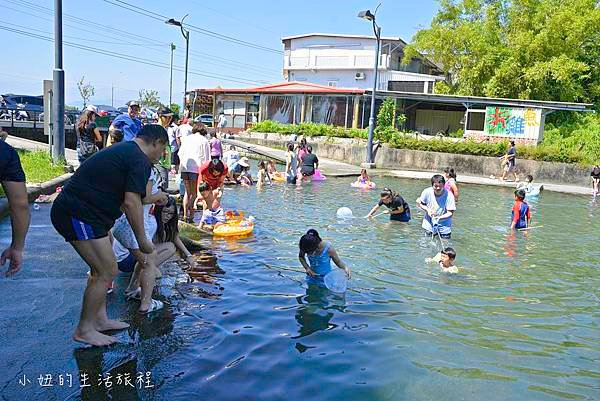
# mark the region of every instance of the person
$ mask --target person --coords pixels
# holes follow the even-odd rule
[[[299,243],[299,260],[307,274],[306,280],[309,284],[313,284],[324,287],[324,276],[332,270],[331,264],[331,260],[340,268],[344,270],[349,279],[351,275],[350,269],[345,265],[338,255],[331,243],[323,241],[320,237],[319,233],[314,229],[309,229],[306,234],[301,237]]]
[[[210,135],[211,139],[210,140],[210,146],[211,150],[210,154],[212,159],[219,159],[221,158],[223,153],[221,141],[217,138],[217,134],[213,131]]]
[[[162,302],[151,298],[155,283],[155,272],[158,268],[156,262],[158,249],[154,251],[151,255],[147,255],[140,251],[139,246],[134,233],[125,215],[121,215],[116,221],[112,229],[113,240],[113,249],[117,262],[118,269],[125,272],[130,272],[138,268],[137,272],[133,275],[132,280],[141,281],[139,313],[146,314],[162,308]],[[158,187],[159,173],[153,166],[146,188],[146,196],[142,199],[144,227],[146,239],[151,242],[157,230],[156,220],[153,215],[154,204],[163,205],[168,202],[168,195]],[[130,289],[132,285],[130,280],[130,285],[125,293],[130,298]],[[135,287],[137,293],[137,283]]]
[[[199,184],[206,182],[209,186],[211,190],[209,199],[204,198],[205,202],[210,205],[213,201],[212,197],[221,198],[225,178],[228,174],[228,167],[219,159],[213,159],[202,164],[199,170]]]
[[[510,142],[510,147],[507,152],[503,157],[503,161],[504,169],[501,179],[502,181],[506,180],[507,173],[513,173],[515,182],[519,181],[516,172],[516,156],[517,152],[516,151],[515,143],[512,139]]]
[[[171,122],[167,128],[167,132],[169,137],[169,144],[171,151],[171,158],[170,162],[171,166],[172,173],[179,171],[179,166],[180,162],[178,154],[180,146],[180,141],[178,140],[180,127],[177,123],[179,119],[177,114],[174,112],[172,117]]]
[[[278,173],[275,163],[273,160],[268,160],[266,164],[267,173],[268,173],[271,178],[274,175],[272,174]]]
[[[289,142],[285,156],[286,164],[285,170],[286,174],[286,182],[289,184],[296,184],[297,180],[298,161],[298,157],[294,150],[294,144]]]
[[[205,199],[211,199],[211,191],[209,186],[205,181],[198,186],[198,190],[203,198],[203,212],[199,227],[202,229],[207,228],[211,230],[218,225],[226,222],[225,214],[221,207],[219,198],[215,197],[212,197],[212,203],[208,204]]]
[[[388,188],[384,188],[380,194],[380,201],[374,206],[366,217],[369,218],[373,216],[381,206],[385,205],[388,209],[383,213],[390,214],[390,220],[392,221],[409,222],[411,218],[409,205],[402,196]]]
[[[456,256],[456,253],[454,249],[450,247],[446,247],[432,258],[425,259],[429,263],[438,263],[443,273],[450,273],[454,274],[459,272],[458,267],[454,264]]]
[[[109,133],[115,129],[118,129],[123,132],[123,141],[132,141],[137,135],[142,128],[142,124],[139,118],[140,105],[137,101],[133,100],[128,103],[128,113],[117,116],[112,122],[109,128]],[[108,144],[112,146],[112,143]]]
[[[521,189],[525,190],[526,194],[530,193],[532,191],[533,187],[533,176],[531,175],[527,175],[525,179],[525,182],[522,182],[518,184],[516,189]]]
[[[529,225],[531,217],[529,205],[525,201],[526,193],[524,189],[519,189],[514,192],[515,202],[512,208],[511,215],[511,230],[527,228]]]
[[[0,127],[0,141],[6,141],[6,140],[8,136],[8,132],[4,131],[2,127]]]
[[[360,184],[367,184],[371,181],[366,169],[362,168],[361,170],[359,178],[358,176],[356,182]]]
[[[444,171],[444,177],[446,181],[444,188],[449,191],[454,195],[455,201],[456,202],[458,202],[459,191],[458,190],[456,178],[457,178],[456,174],[453,168],[451,167],[445,167],[443,173]]]
[[[317,156],[312,153],[312,146],[307,144],[306,149],[306,154],[300,159],[302,160],[301,164],[301,168],[302,180],[306,179],[310,179],[311,176],[315,174],[315,170],[318,169],[319,161]]]
[[[217,130],[220,134],[223,130],[227,125],[227,120],[223,112],[220,112],[217,123]]]
[[[261,189],[264,184],[268,182],[270,184],[271,184],[265,161],[260,160],[258,164],[258,170],[256,183],[257,187],[257,189]]]
[[[444,188],[445,180],[442,175],[436,174],[431,179],[431,187],[424,189],[417,201],[417,207],[425,212],[422,223],[422,227],[428,235],[438,234],[443,238],[450,238],[452,227],[452,216],[456,209],[455,200],[453,194]]]
[[[98,128],[95,122],[97,114],[97,108],[93,105],[88,105],[80,117],[76,128],[77,142],[77,155],[80,164],[87,160],[87,159],[99,150],[95,142],[102,142],[102,137]]]
[[[595,196],[599,194],[600,194],[600,165],[595,165],[590,174],[592,181],[592,187],[593,195]]]
[[[158,185],[166,190],[169,185],[169,172],[171,168],[171,159],[172,149],[169,142],[166,147],[164,153],[161,157],[158,162],[155,166],[160,173],[161,181]],[[158,124],[167,131],[171,123],[172,119],[174,113],[168,108],[163,106],[157,110],[158,118]]]
[[[7,198],[10,211],[11,229],[12,232],[11,243],[0,255],[0,266],[4,266],[7,260],[11,260],[5,274],[7,277],[15,274],[21,269],[26,235],[30,224],[30,213],[26,185],[26,177],[22,167],[18,153],[14,148],[4,141],[0,141],[0,183]]]
[[[119,129],[114,128],[116,129],[111,130],[109,134],[109,139],[108,139],[106,147],[110,146],[114,144],[122,142],[124,137],[123,132]]]
[[[241,166],[241,171],[239,175],[239,183],[244,187],[249,187],[253,185],[254,181],[251,174],[250,169],[249,160],[245,157],[243,157],[238,163],[239,166]]]
[[[228,180],[234,181],[234,174],[239,174],[241,171],[241,166],[237,163],[240,159],[240,153],[236,150],[235,146],[231,145],[229,150],[224,152],[223,157],[223,161],[227,166],[229,171]]]
[[[199,173],[199,167],[210,160],[210,148],[209,143],[206,137],[207,133],[203,124],[195,124],[191,135],[187,136],[181,137],[181,146],[179,151],[181,178],[183,180],[185,191],[183,199],[183,219],[187,222],[192,222],[194,215],[194,206],[197,196],[198,177]]]
[[[193,134],[193,130],[195,126],[199,124],[203,127],[206,128],[203,124],[199,123],[194,124],[194,126],[193,127],[190,123],[190,119],[188,118],[182,118],[181,123],[177,132],[177,137],[179,145],[181,145],[181,139]]]
[[[301,164],[303,159],[307,152],[307,143],[306,138],[302,138],[297,148],[298,163]]]
[[[132,228],[141,251],[149,256],[154,250],[153,244],[146,238],[144,229],[142,199],[146,194],[146,187],[150,174],[152,163],[157,162],[167,146],[168,138],[166,131],[158,125],[148,125],[143,127],[133,141],[123,142],[98,153],[79,167],[54,201],[51,211],[51,221],[57,232],[68,241],[90,268],[91,272],[84,295],[80,320],[73,336],[74,340],[97,346],[104,346],[116,342],[115,338],[100,332],[128,328],[126,323],[109,319],[106,310],[106,288],[110,286],[117,270],[117,264],[108,234],[116,219],[124,212]],[[98,171],[104,172],[98,177]]]

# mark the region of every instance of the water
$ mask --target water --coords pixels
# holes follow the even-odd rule
[[[174,277],[175,290],[162,294],[170,302],[167,309],[150,320],[138,319],[113,297],[111,316],[118,312],[130,317],[133,329],[119,335],[123,345],[105,350],[81,350],[67,341],[72,322],[53,336],[75,348],[73,356],[59,352],[64,364],[90,370],[108,370],[125,359],[137,371],[152,371],[156,387],[136,393],[143,399],[174,400],[204,399],[231,400],[541,400],[600,400],[600,292],[599,206],[587,198],[545,192],[532,207],[533,225],[544,227],[509,238],[507,230],[513,193],[509,189],[462,185],[452,240],[445,241],[456,249],[460,274],[448,275],[424,261],[439,251],[439,240],[423,237],[414,201],[429,182],[376,177],[379,188],[388,186],[399,191],[410,202],[413,220],[410,224],[390,223],[384,215],[371,222],[363,218],[377,201],[377,193],[350,188],[350,177],[296,187],[278,183],[257,193],[255,188],[227,188],[223,204],[228,208],[239,208],[256,217],[255,235],[244,239],[211,241],[225,274],[215,274],[205,283],[186,283],[181,274]],[[353,273],[345,296],[307,287],[297,258],[299,237],[309,228],[316,228],[324,239],[330,240]],[[352,209],[355,219],[337,219],[335,211],[343,205]],[[53,248],[70,257],[79,270],[81,263],[69,248],[58,244]],[[105,399],[83,392],[80,399]],[[55,399],[65,399],[68,391]]]

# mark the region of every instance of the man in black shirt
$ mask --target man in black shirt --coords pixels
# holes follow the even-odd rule
[[[15,149],[3,141],[0,141],[0,182],[9,202],[12,233],[12,241],[10,246],[4,250],[0,256],[0,265],[4,266],[6,260],[10,259],[10,263],[5,276],[13,275],[19,271],[21,267],[25,238],[29,227],[30,217],[29,206],[25,181],[25,175],[21,165],[19,157]]]
[[[149,255],[155,250],[151,242],[146,238],[143,220],[142,203],[150,173],[151,167],[162,155],[168,142],[167,132],[160,125],[146,125],[133,141],[120,143],[96,153],[82,164],[54,202],[51,212],[51,217],[54,227],[74,248],[91,269],[90,277],[84,295],[80,320],[73,337],[77,341],[99,346],[109,345],[116,342],[116,338],[100,333],[104,331],[128,328],[126,323],[108,319],[106,308],[106,289],[112,282],[117,272],[117,264],[108,234],[116,219],[124,212],[132,228],[141,251]]]

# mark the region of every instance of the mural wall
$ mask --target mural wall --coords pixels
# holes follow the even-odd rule
[[[541,109],[525,108],[495,107],[487,107],[485,115],[484,132],[485,136],[498,137],[502,137],[533,141],[537,142],[540,136],[542,124],[542,114]]]

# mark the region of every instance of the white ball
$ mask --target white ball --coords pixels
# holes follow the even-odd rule
[[[337,210],[336,214],[338,218],[342,218],[343,219],[348,218],[352,218],[353,216],[352,210],[350,208],[346,207],[342,207]]]

